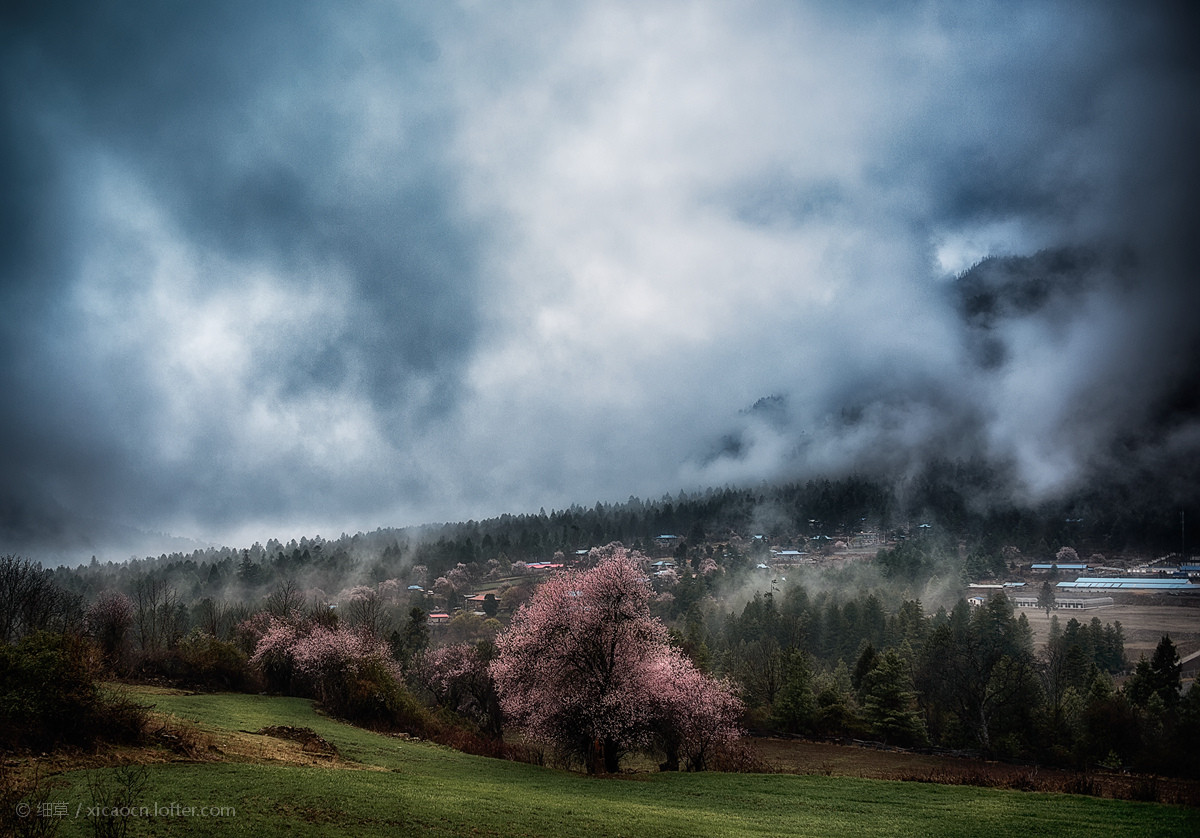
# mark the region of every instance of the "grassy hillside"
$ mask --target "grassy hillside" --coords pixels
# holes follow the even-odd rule
[[[307,701],[242,695],[183,695],[156,693],[145,695],[162,712],[195,722],[211,761],[161,762],[147,765],[144,788],[133,801],[139,806],[234,806],[236,814],[208,818],[162,815],[128,822],[134,835],[347,835],[694,836],[698,835],[801,836],[1040,834],[1057,836],[1184,835],[1200,834],[1200,810],[1071,796],[818,776],[699,774],[654,774],[598,779],[526,765],[472,757],[441,747],[369,733],[319,716]],[[89,783],[111,778],[111,768],[68,771],[47,799],[62,804],[61,835],[91,835]],[[337,755],[303,750],[299,744],[252,732],[275,724],[310,728],[337,748]]]

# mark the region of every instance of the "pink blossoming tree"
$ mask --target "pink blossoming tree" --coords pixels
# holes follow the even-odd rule
[[[496,638],[497,658],[490,666],[505,717],[532,738],[559,750],[563,755],[583,759],[588,771],[616,772],[623,754],[658,746],[668,754],[664,767],[677,767],[682,753],[692,768],[701,768],[713,747],[738,735],[736,720],[742,707],[728,686],[698,672],[686,658],[669,646],[666,628],[649,614],[653,593],[639,565],[645,558],[615,543],[592,553],[597,564],[590,570],[558,573],[540,585],[529,602],[517,612],[509,629]]]
[[[386,724],[402,712],[408,713],[410,700],[401,689],[401,673],[386,643],[364,630],[348,627],[331,628],[315,621],[293,621],[271,617],[249,661],[261,671],[270,689],[317,698],[333,714],[368,722]]]
[[[704,770],[713,754],[737,741],[741,733],[738,722],[744,709],[729,681],[718,681],[698,670],[682,652],[674,648],[666,648],[648,660],[644,680],[655,707],[654,741],[667,758],[660,767],[677,771],[682,763],[690,771]]]
[[[387,644],[363,629],[340,627],[332,629],[316,624],[305,634],[299,636],[292,648],[295,665],[295,677],[306,682],[319,700],[325,705],[338,704],[348,685],[367,673],[383,675],[397,682],[402,678],[399,668],[392,659]]]
[[[295,665],[294,648],[302,633],[296,622],[267,615],[257,615],[243,622],[239,629],[248,639],[258,633],[250,663],[260,670],[269,689],[280,692],[290,691]]]
[[[497,738],[502,734],[502,716],[494,681],[489,670],[489,665],[495,654],[494,646],[487,642],[478,644],[460,643],[441,647],[424,655],[420,665],[421,677],[439,703],[478,724],[481,730]]]

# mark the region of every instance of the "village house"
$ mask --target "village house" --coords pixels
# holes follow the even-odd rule
[[[1086,610],[1111,606],[1115,604],[1112,597],[1055,597],[1055,606],[1057,609],[1080,610]]]

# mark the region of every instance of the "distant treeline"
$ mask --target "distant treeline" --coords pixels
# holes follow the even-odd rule
[[[1006,499],[1004,475],[984,462],[936,462],[913,480],[889,484],[857,476],[748,488],[723,488],[646,500],[638,499],[456,523],[385,529],[328,539],[317,536],[284,543],[274,540],[244,548],[226,547],[56,570],[58,585],[89,598],[107,588],[130,590],[133,578],[150,575],[168,582],[186,599],[230,598],[237,589],[253,600],[285,580],[303,577],[306,587],[335,591],[348,584],[373,583],[400,576],[414,564],[426,567],[431,580],[460,564],[541,560],[616,541],[647,553],[662,553],[664,543],[675,549],[760,535],[769,543],[802,545],[812,537],[848,538],[864,530],[895,538],[924,523],[942,533],[949,552],[965,550],[970,571],[975,575],[1001,572],[1005,547],[1033,560],[1049,560],[1064,543],[1074,546],[1081,556],[1135,551],[1143,555],[1158,555],[1181,550],[1183,505],[1176,490],[1162,484],[1122,482],[1092,487],[1070,498],[1029,508]],[[905,566],[901,575],[918,576],[923,568]],[[670,542],[656,541],[661,534],[677,536]],[[893,557],[900,563],[914,558],[903,553]]]

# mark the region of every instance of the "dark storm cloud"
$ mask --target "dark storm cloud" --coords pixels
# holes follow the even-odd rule
[[[988,458],[1013,475],[1013,490],[1033,498],[1064,490],[1104,466],[1168,461],[1200,450],[1194,263],[1197,123],[1195,17],[1181,6],[1090,3],[524,3],[496,12],[476,5],[365,3],[24,4],[0,23],[0,260],[3,512],[10,529],[61,529],[82,516],[229,540],[487,514],[740,481],[861,470],[907,475],[931,456]]]
[[[24,78],[65,112],[66,129],[135,165],[153,186],[154,195],[191,241],[218,252],[279,263],[285,271],[318,258],[344,264],[363,304],[356,336],[368,357],[391,356],[403,367],[433,368],[463,343],[471,327],[470,240],[445,204],[454,190],[453,175],[437,157],[451,118],[429,101],[421,30],[380,4],[367,4],[374,21],[348,33],[317,4],[150,4],[138,9],[80,4],[80,15],[53,15],[53,25],[16,39],[30,44]],[[351,113],[339,114],[341,97],[350,95],[367,50],[383,83],[405,90],[390,161],[373,160],[371,166],[390,166],[381,183],[376,172],[359,173],[346,153],[360,141],[361,126]],[[372,383],[386,394],[394,383],[387,375]],[[238,282],[240,278],[209,275],[209,283]]]
[[[204,396],[264,394],[284,404],[346,396],[346,410],[374,410],[384,437],[413,405],[433,416],[452,405],[457,370],[470,351],[477,316],[472,298],[474,231],[452,208],[456,178],[440,154],[454,119],[436,97],[435,51],[426,25],[385,4],[360,4],[329,16],[322,4],[32,4],[9,13],[3,29],[2,197],[3,378],[6,390],[4,494],[15,508],[46,492],[83,511],[147,523],[185,508],[201,527],[266,510],[285,514],[293,503],[345,510],[379,487],[380,474],[345,480],[368,485],[356,493],[312,451],[280,449],[255,463],[236,429],[251,405],[211,403]],[[250,356],[229,369],[216,357],[190,382],[152,356],[204,328],[203,309],[225,294],[250,294],[260,274],[259,291],[278,291],[275,303],[312,305],[300,323],[283,311],[238,312],[236,301],[213,315],[231,314],[226,337],[247,340]],[[154,450],[165,435],[188,443],[176,463]],[[162,241],[146,241],[147,226],[127,222],[136,213],[152,213]],[[238,333],[239,329],[281,331],[279,341]],[[241,379],[230,389],[206,386],[221,376]],[[151,306],[154,295],[179,303],[175,309]],[[186,250],[176,263],[164,264],[164,251]],[[190,277],[147,275],[184,267]],[[177,416],[163,403],[184,398]],[[307,491],[293,488],[315,480],[324,485]]]
[[[987,263],[947,286],[943,300],[924,300],[919,316],[863,319],[853,333],[874,347],[866,363],[856,363],[853,352],[833,368],[840,387],[813,382],[827,376],[819,370],[795,384],[790,430],[784,435],[744,417],[732,436],[764,439],[769,463],[759,461],[748,444],[733,445],[724,474],[738,474],[739,460],[781,475],[856,469],[901,475],[934,457],[988,456],[1016,470],[1016,489],[1035,497],[1070,487],[1083,477],[1112,477],[1140,460],[1161,458],[1162,446],[1195,449],[1196,414],[1158,407],[1165,395],[1193,387],[1200,356],[1194,313],[1200,300],[1188,252],[1198,228],[1192,197],[1196,186],[1197,88],[1194,15],[1120,6],[1017,4],[1008,23],[979,25],[999,8],[986,4],[961,5],[941,14],[912,41],[932,51],[923,58],[905,47],[906,12],[896,17],[899,46],[884,66],[915,62],[915,87],[879,85],[903,97],[920,90],[914,110],[887,122],[893,133],[873,154],[867,172],[874,198],[772,182],[757,187],[753,178],[731,209],[748,224],[809,224],[817,213],[850,215],[875,201],[909,224],[912,240],[933,239],[942,269],[957,273],[990,253],[1012,257]],[[873,329],[924,329],[936,325],[924,338],[937,346],[932,367],[915,356],[897,361]],[[822,340],[837,340],[839,329],[817,327]],[[942,364],[958,354],[966,364]],[[936,54],[957,53],[943,65]]]

